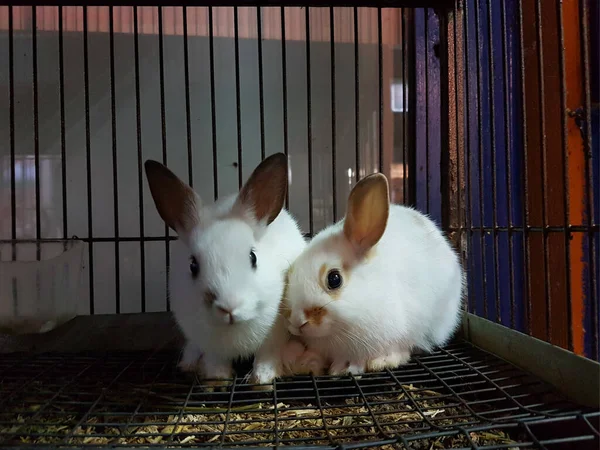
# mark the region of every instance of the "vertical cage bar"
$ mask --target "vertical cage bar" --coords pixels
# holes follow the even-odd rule
[[[563,233],[566,267],[567,298],[568,336],[568,349],[573,351],[572,308],[571,290],[570,281],[572,272],[571,267],[569,218],[570,203],[569,168],[568,148],[567,137],[568,133],[567,122],[567,95],[566,82],[565,59],[565,44],[564,29],[562,17],[563,13],[562,2],[556,2],[557,14],[557,22],[559,38],[559,48],[557,49],[559,61],[560,85],[560,91],[561,125],[561,132],[562,156],[563,162],[562,166],[563,190]]]
[[[477,76],[477,125],[479,132],[478,152],[477,163],[477,171],[479,214],[479,225],[478,229],[480,244],[480,262],[482,270],[482,281],[483,313],[485,318],[489,318],[487,291],[487,281],[484,220],[483,179],[483,153],[484,149],[483,136],[483,129],[482,92],[484,89],[482,83],[481,50],[483,46],[481,38],[480,7],[480,0],[475,0],[475,9],[474,13],[475,21],[475,30],[477,46],[476,56]]]
[[[191,121],[191,110],[189,70],[189,57],[188,34],[187,7],[183,5],[182,10],[183,32],[184,70],[184,79],[186,118],[187,148],[188,170],[188,180],[190,187],[194,187],[193,178],[193,153],[192,144]]]
[[[424,15],[424,47],[425,53],[423,56],[425,69],[423,74],[424,104],[425,115],[424,128],[424,143],[425,155],[424,159],[425,165],[425,175],[424,179],[425,191],[425,212],[430,215],[430,187],[429,183],[430,175],[430,158],[429,127],[430,109],[429,98],[430,64],[428,56],[429,44],[429,8],[426,8]]]
[[[158,57],[160,92],[160,120],[161,132],[162,154],[163,165],[167,166],[167,125],[165,105],[165,68],[164,45],[165,45],[163,29],[163,7],[158,5]],[[165,222],[165,267],[169,267],[171,258],[169,232],[169,228]],[[168,269],[165,272],[165,281],[166,289],[165,294],[167,301],[167,311],[171,311],[171,299],[169,295],[169,280]]]
[[[456,4],[448,11],[447,15],[440,20],[440,86],[441,98],[448,99],[444,102],[440,102],[441,118],[441,131],[440,136],[447,136],[446,143],[441,137],[440,174],[441,191],[447,194],[441,196],[441,220],[442,228],[447,230],[447,236],[453,246],[459,253],[459,260],[463,261],[460,245],[461,231],[457,230],[460,222],[459,215],[460,196],[458,162],[458,137],[457,102],[458,78],[456,73],[457,47],[454,39],[457,19]]]
[[[68,204],[67,193],[67,181],[66,158],[66,137],[65,114],[65,93],[64,70],[64,44],[63,21],[63,6],[58,6],[58,32],[59,46],[58,51],[59,63],[60,117],[60,137],[61,159],[61,177],[62,199],[62,233],[63,239],[67,239],[68,235],[68,219],[67,208]]]
[[[239,51],[239,25],[238,8],[236,5],[233,9],[234,17],[234,45],[235,67],[235,79],[236,101],[236,113],[237,135],[237,139],[238,155],[237,159],[238,167],[238,183],[240,190],[243,184],[243,162],[242,141],[241,118],[241,106],[240,83]]]
[[[117,146],[116,123],[116,109],[115,68],[114,39],[114,11],[113,6],[109,6],[109,29],[110,51],[110,85],[111,107],[111,124],[112,146],[113,192],[113,197],[115,252],[115,285],[116,313],[119,314],[121,309],[120,294],[120,255],[119,232],[119,211],[118,178],[118,163]]]
[[[383,111],[384,107],[383,92],[383,54],[382,23],[382,10],[380,6],[377,10],[377,28],[378,50],[378,80],[379,84],[378,91],[379,98],[378,121],[378,138],[379,142],[378,149],[378,156],[379,160],[378,165],[380,173],[384,173],[383,148]]]
[[[273,421],[274,443],[275,448],[280,448],[279,427],[279,423],[278,398],[277,394],[278,390],[277,383],[277,379],[273,379],[273,415],[274,413]]]
[[[360,179],[360,164],[361,160],[360,149],[360,114],[359,69],[359,35],[358,12],[358,7],[353,7],[354,29],[353,27],[354,35],[354,68],[355,82],[354,86],[355,90],[354,94],[355,96],[355,157],[356,171],[355,175],[357,183]]]
[[[402,72],[401,72],[403,84],[402,93],[402,99],[403,109],[408,109],[406,94],[407,76],[407,58],[406,45],[407,39],[406,20],[404,8],[399,9],[400,16],[401,36],[400,50],[402,63]],[[406,116],[407,116],[406,112],[403,112],[402,119],[402,134],[403,138],[402,147],[402,167],[403,181],[402,179],[403,196],[402,203],[406,205],[408,201],[407,152],[407,132],[408,130]],[[394,69],[394,75],[396,73]]]
[[[512,1],[506,4],[508,30],[509,34],[507,43],[510,53],[509,78],[510,93],[509,102],[510,114],[509,112],[511,134],[510,149],[511,208],[512,224],[521,227],[519,236],[513,238],[513,254],[515,258],[513,275],[515,303],[515,320],[519,331],[527,333],[529,296],[528,273],[528,253],[526,237],[527,227],[525,212],[528,199],[527,188],[524,184],[527,175],[524,157],[527,150],[525,146],[527,137],[524,133],[524,94],[523,89],[524,83],[523,76],[524,70],[522,66],[523,56],[521,52],[523,40],[520,7],[518,1]]]
[[[35,189],[36,203],[35,207],[36,223],[36,239],[38,242],[36,245],[36,259],[39,261],[41,257],[41,246],[39,242],[41,238],[41,208],[40,177],[40,159],[39,136],[39,104],[38,81],[37,35],[37,7],[32,5],[32,70],[33,84],[32,88],[33,94],[33,109],[34,141],[34,154],[35,176]]]
[[[501,5],[501,23],[502,45],[502,71],[504,83],[504,99],[505,107],[503,108],[504,114],[504,130],[506,146],[505,155],[506,174],[505,181],[505,187],[507,198],[506,204],[507,206],[508,244],[509,266],[509,291],[510,313],[510,328],[516,329],[516,310],[514,290],[514,261],[513,242],[514,236],[513,231],[512,202],[512,193],[511,189],[512,183],[512,170],[510,148],[511,139],[513,131],[509,124],[510,86],[508,77],[509,73],[508,36],[506,4],[506,0],[502,0]]]
[[[289,157],[289,150],[288,113],[287,109],[288,105],[287,92],[287,66],[286,41],[285,7],[282,6],[280,10],[281,16],[281,41],[282,63],[282,94],[283,122],[284,154]],[[286,209],[289,209],[289,190],[286,194]]]
[[[494,89],[492,97],[493,101],[492,116],[494,131],[495,152],[494,157],[494,165],[496,169],[494,175],[494,190],[496,194],[494,201],[492,214],[496,229],[494,262],[496,271],[494,296],[498,299],[499,308],[497,308],[498,322],[510,327],[511,321],[511,285],[511,271],[512,265],[510,248],[511,244],[509,215],[510,205],[508,201],[507,174],[511,169],[507,164],[507,153],[509,149],[506,119],[507,115],[506,111],[509,105],[506,101],[505,84],[506,73],[503,69],[507,56],[503,53],[507,50],[504,45],[503,2],[496,2],[490,1],[489,6],[488,20],[490,24],[490,54],[495,68],[490,74],[490,79]]]
[[[15,107],[14,84],[14,29],[13,6],[9,6],[9,91],[10,105],[9,109],[10,135],[11,189],[11,239],[16,241],[16,183],[15,178],[16,174],[15,147]],[[12,251],[12,260],[16,260],[16,248],[13,242]]]
[[[337,126],[336,119],[336,67],[335,60],[336,56],[335,47],[335,32],[334,7],[329,7],[330,25],[330,50],[331,100],[331,124],[332,134],[331,139],[332,145],[331,149],[332,167],[332,205],[333,223],[337,222],[337,175],[336,160],[337,162],[336,133]]]
[[[587,187],[585,207],[588,219],[587,225],[588,235],[588,277],[590,281],[590,291],[588,295],[591,305],[590,311],[592,315],[593,331],[594,356],[600,359],[599,322],[598,275],[596,265],[600,263],[597,258],[597,249],[596,232],[594,232],[594,225],[599,225],[595,221],[596,217],[594,208],[598,208],[598,199],[594,199],[594,174],[590,164],[593,159],[592,135],[593,127],[592,117],[591,84],[590,80],[591,72],[589,39],[591,35],[588,22],[589,18],[588,3],[584,0],[579,2],[580,12],[580,22],[582,41],[583,76],[584,92],[585,148],[584,169]],[[596,187],[600,180],[596,180]]]
[[[417,105],[419,105],[417,95],[417,72],[418,58],[416,57],[417,51],[417,46],[415,40],[416,32],[415,19],[417,14],[414,9],[403,9],[404,20],[403,24],[406,30],[404,36],[407,43],[412,43],[412,45],[406,45],[406,60],[408,62],[405,74],[408,81],[405,85],[403,96],[408,105],[408,114],[404,114],[404,118],[406,134],[410,137],[405,141],[406,149],[407,163],[404,168],[404,172],[408,179],[407,183],[407,187],[409,202],[410,206],[417,206],[417,156],[416,143],[418,138],[417,127],[418,110]],[[410,95],[411,91],[416,95]]]
[[[465,245],[466,241],[465,206],[464,194],[466,187],[465,178],[463,173],[464,167],[464,151],[465,145],[464,122],[465,113],[464,110],[464,69],[462,65],[464,62],[464,43],[462,39],[464,31],[463,20],[464,22],[464,7],[462,3],[455,3],[453,13],[453,27],[452,32],[453,60],[449,62],[453,65],[454,80],[455,84],[453,93],[455,110],[454,113],[455,129],[456,175],[456,197],[455,201],[456,213],[456,223],[459,235],[457,242],[457,249],[460,253],[462,267],[464,272],[466,272],[466,258]]]
[[[88,235],[89,263],[89,294],[90,314],[94,314],[95,307],[94,300],[94,267],[93,224],[92,201],[92,183],[91,160],[91,141],[90,118],[89,81],[89,59],[88,36],[88,11],[87,6],[83,6],[83,47],[84,69],[84,91],[85,113],[85,131],[86,153],[87,200]]]
[[[143,158],[141,128],[141,107],[140,102],[141,96],[140,92],[139,41],[139,29],[138,6],[133,6],[134,32],[134,62],[135,84],[136,119],[137,141],[138,182],[139,225],[140,247],[140,264],[141,286],[141,312],[146,312],[146,290],[145,247],[144,214],[143,191]]]
[[[531,275],[529,268],[531,263],[529,247],[530,243],[529,230],[530,217],[529,212],[529,158],[528,151],[527,110],[525,98],[522,99],[521,106],[523,142],[522,163],[522,178],[523,200],[522,204],[523,238],[523,249],[524,253],[523,266],[524,279],[525,283],[524,295],[526,298],[526,312],[527,334],[533,334],[532,319]],[[524,30],[524,21],[523,0],[518,0],[519,37],[520,65],[521,87],[521,92],[524,98],[527,87],[526,82]]]
[[[311,86],[311,71],[310,16],[309,6],[305,7],[305,22],[306,32],[305,36],[306,54],[306,70],[307,104],[307,137],[308,169],[308,192],[309,214],[309,230],[310,236],[314,236],[313,198],[312,159],[312,109]]]
[[[545,311],[546,329],[546,340],[551,343],[553,339],[551,318],[552,308],[549,296],[550,292],[549,280],[548,249],[548,235],[546,226],[548,222],[547,213],[547,172],[546,168],[547,152],[546,129],[545,98],[544,94],[545,90],[544,61],[544,47],[542,31],[541,5],[540,0],[536,0],[535,7],[535,17],[536,33],[538,48],[538,60],[539,70],[538,74],[540,110],[539,117],[541,127],[540,132],[541,147],[540,158],[542,177],[541,195],[542,195],[541,212],[543,235],[543,255],[544,277],[544,294],[546,305]]]
[[[497,187],[497,161],[496,140],[497,136],[496,123],[494,74],[495,74],[494,53],[493,30],[492,2],[488,0],[487,5],[488,36],[488,53],[489,57],[488,66],[489,87],[488,96],[488,102],[490,110],[491,140],[492,145],[490,149],[491,153],[492,201],[492,231],[494,267],[493,265],[495,296],[494,300],[495,306],[495,321],[501,323],[501,301],[499,285],[498,221],[497,212],[498,208],[497,201],[498,192]]]
[[[412,106],[412,95],[410,107],[408,101],[409,72],[407,63],[409,58],[409,53],[407,49],[407,42],[409,42],[409,32],[407,24],[407,12],[404,8],[400,8],[402,36],[401,43],[402,73],[403,87],[402,91],[403,109],[406,109],[402,116],[402,134],[403,138],[402,147],[403,199],[403,204],[407,205],[413,203],[412,197],[414,190],[410,190],[410,185],[415,182],[409,175],[409,167],[416,167],[416,164],[411,164],[415,161],[408,161],[409,157],[408,148],[409,134],[413,137],[415,133],[410,133],[411,128],[408,118],[409,114],[405,111],[411,111],[411,114],[416,114]],[[412,124],[413,129],[416,124]],[[413,152],[414,157],[417,152]]]
[[[538,39],[536,21],[536,1],[521,1],[523,19],[522,23],[524,88],[522,93],[524,110],[528,114],[523,118],[527,129],[527,163],[526,168],[527,174],[526,223],[527,231],[528,281],[531,309],[529,318],[532,336],[542,339],[547,339],[546,302],[545,293],[544,234],[540,229],[544,221],[541,205],[544,201],[542,193],[543,180],[542,171],[539,167],[542,147],[541,136],[539,85],[539,57],[537,52],[528,51],[528,48],[538,48]]]
[[[427,160],[428,156],[427,147],[427,130],[426,125],[428,116],[427,89],[427,65],[428,61],[427,54],[427,28],[428,8],[413,10],[413,14],[414,32],[413,30],[414,42],[414,54],[420,56],[415,56],[414,60],[414,85],[415,109],[413,125],[415,130],[414,139],[415,155],[414,159],[415,175],[413,183],[415,187],[414,196],[416,208],[428,214],[427,201],[428,197],[427,182]]]
[[[444,60],[444,44],[440,44],[440,30],[443,26],[444,19],[439,16],[434,9],[430,8],[427,13],[426,20],[426,68],[426,80],[427,118],[425,125],[426,131],[427,176],[425,181],[427,194],[427,209],[432,218],[442,226],[442,201],[441,196],[443,183],[447,182],[447,152],[442,152],[442,133],[447,140],[447,125],[444,121],[442,113],[445,107],[441,102],[441,98],[448,98],[442,87],[443,81],[441,66],[447,64]]]
[[[584,75],[582,71],[582,55],[581,23],[579,2],[558,3],[557,20],[561,36],[558,44],[561,69],[560,80],[563,84],[561,89],[564,99],[562,106],[562,121],[564,140],[563,154],[566,173],[565,188],[569,196],[562,199],[567,201],[563,220],[566,226],[583,224],[585,220],[586,190],[584,185],[587,178],[585,173],[586,159],[584,138],[578,125],[571,115],[571,111],[580,107],[584,102]],[[572,232],[566,227],[569,248],[570,272],[567,274],[570,286],[569,290],[571,315],[570,329],[572,349],[577,354],[587,353],[586,344],[589,331],[593,328],[589,316],[589,302],[586,302],[586,267],[585,242],[590,236],[586,233],[576,231]]]
[[[209,53],[210,75],[211,105],[212,144],[213,174],[213,182],[214,200],[217,200],[219,195],[218,182],[218,162],[217,141],[216,118],[216,99],[214,59],[214,34],[213,11],[213,6],[208,7],[209,27]]]
[[[565,204],[569,189],[566,177],[565,159],[563,143],[565,137],[562,133],[561,84],[561,57],[560,22],[556,3],[539,2],[540,35],[543,40],[542,49],[543,64],[541,72],[544,81],[543,86],[544,127],[542,131],[544,136],[545,162],[544,172],[545,205],[546,211],[545,224],[557,232],[547,232],[546,241],[546,288],[548,292],[549,310],[549,335],[551,332],[551,343],[567,349],[571,349],[571,301],[569,294],[571,263],[568,256],[570,242],[565,240],[568,231],[564,229],[566,213]]]
[[[457,222],[456,217],[458,210],[458,188],[457,155],[456,98],[455,94],[458,84],[455,71],[456,56],[455,51],[455,46],[453,41],[456,17],[455,8],[440,20],[440,33],[439,46],[440,66],[447,69],[440,71],[440,97],[448,100],[440,103],[441,117],[441,136],[447,136],[447,142],[440,145],[442,149],[440,157],[440,180],[441,192],[448,193],[441,196],[441,223],[443,229],[450,229],[447,235],[452,245],[459,249],[457,234],[455,230]]]
[[[474,162],[474,156],[476,149],[477,143],[473,136],[478,130],[476,122],[477,116],[476,108],[477,110],[476,98],[473,102],[473,90],[472,85],[477,81],[472,79],[476,76],[476,67],[474,67],[476,56],[472,52],[470,43],[473,39],[471,28],[470,17],[472,14],[469,1],[465,1],[464,6],[464,25],[465,59],[465,72],[466,76],[465,91],[466,110],[465,135],[467,142],[465,142],[465,164],[467,205],[465,219],[466,228],[468,235],[469,256],[468,261],[471,270],[466,272],[472,274],[467,284],[468,288],[468,292],[469,310],[476,314],[481,314],[477,307],[479,303],[476,298],[477,291],[475,281],[478,275],[476,271],[474,236],[473,227],[474,223],[473,218],[474,215],[473,210],[474,205],[472,187],[472,173]],[[475,96],[478,90],[475,89]]]
[[[496,316],[497,306],[494,284],[495,280],[495,257],[494,252],[496,248],[493,235],[494,231],[492,204],[487,193],[495,194],[491,172],[497,169],[493,157],[496,153],[491,151],[493,145],[496,145],[492,142],[491,103],[490,94],[492,82],[489,70],[491,62],[491,54],[489,46],[489,26],[487,12],[487,0],[479,0],[476,18],[478,22],[477,31],[478,35],[479,91],[479,117],[480,123],[479,144],[479,161],[480,167],[478,175],[479,190],[480,220],[479,226],[481,241],[481,255],[483,263],[483,290],[484,308],[487,312],[486,317],[493,321],[497,320]]]
[[[260,127],[261,161],[264,160],[266,155],[265,150],[265,120],[264,95],[263,74],[263,70],[262,27],[262,11],[261,6],[257,7],[257,57],[258,61],[259,91]]]

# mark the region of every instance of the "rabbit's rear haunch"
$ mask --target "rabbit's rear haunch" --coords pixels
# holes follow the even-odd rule
[[[173,243],[171,265],[169,272],[171,302],[175,318],[187,340],[180,366],[186,370],[198,371],[207,378],[229,378],[232,374],[232,361],[237,358],[255,355],[253,374],[256,382],[267,383],[281,373],[280,351],[287,340],[287,331],[279,313],[280,302],[284,289],[286,271],[306,244],[296,222],[283,207],[288,185],[287,157],[280,153],[266,158],[254,171],[239,193],[219,201],[212,205],[203,205],[198,195],[162,164],[150,160],[145,163],[146,173],[153,198],[160,216],[179,235],[179,240]]]
[[[338,374],[346,372],[357,373],[395,367],[408,361],[413,348],[428,350],[448,342],[459,322],[464,280],[463,272],[457,255],[438,227],[426,216],[408,207],[389,204],[387,179],[382,174],[373,174],[361,180],[350,193],[346,218],[317,234],[290,269],[286,303],[290,331],[305,342],[309,350],[318,352],[331,362],[330,374]]]

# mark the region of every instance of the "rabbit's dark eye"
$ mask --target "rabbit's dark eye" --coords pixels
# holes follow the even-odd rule
[[[199,266],[198,262],[194,256],[192,256],[190,260],[190,269],[193,278],[196,278],[199,272]]]
[[[256,269],[257,265],[257,258],[254,250],[251,250],[250,253],[250,259],[251,265],[253,269]]]
[[[328,289],[333,290],[339,289],[342,285],[343,283],[343,279],[341,274],[339,270],[335,269],[334,269],[330,271],[329,272],[327,276],[327,285]]]

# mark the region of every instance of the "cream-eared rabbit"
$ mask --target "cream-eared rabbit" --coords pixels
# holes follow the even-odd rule
[[[310,351],[318,353],[330,364],[329,374],[360,373],[395,367],[407,362],[413,349],[430,350],[447,342],[457,327],[460,316],[464,278],[458,257],[440,230],[428,217],[408,207],[389,204],[387,178],[381,174],[373,174],[360,181],[350,193],[346,218],[318,233],[290,268],[286,304],[290,332],[304,341]]]
[[[161,217],[180,237],[172,246],[172,262],[169,273],[171,302],[175,318],[187,340],[180,365],[184,370],[197,371],[207,378],[229,378],[232,374],[232,361],[239,357],[249,357],[254,354],[253,381],[265,384],[281,374],[281,351],[289,336],[284,319],[278,320],[287,269],[304,248],[306,244],[295,220],[283,207],[288,185],[288,169],[287,158],[282,152],[266,158],[254,171],[239,193],[218,201],[213,205],[204,206],[196,193],[161,163],[150,160],[146,161],[145,168],[152,196]]]

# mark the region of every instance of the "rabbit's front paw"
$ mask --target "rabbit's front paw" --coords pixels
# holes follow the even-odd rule
[[[352,375],[354,376],[362,374],[365,372],[365,364],[360,362],[346,361],[334,361],[329,370],[331,376],[335,376]]]
[[[298,341],[294,340],[290,340],[284,349],[283,354],[283,364],[285,368],[284,373],[290,376],[296,375],[311,374],[317,376],[323,375],[323,373],[326,367],[326,361],[318,352],[306,348],[305,345]]]
[[[182,358],[178,364],[178,368],[184,372],[188,372],[197,373],[201,371],[201,360],[203,356],[203,352],[196,346],[188,342],[184,348]]]
[[[295,374],[311,374],[315,376],[319,376],[323,375],[326,366],[326,362],[322,355],[315,351],[311,350],[306,350],[300,357],[297,361],[295,368]]]
[[[209,392],[226,390],[227,387],[231,384],[230,379],[232,378],[233,372],[231,364],[229,361],[219,361],[204,357],[202,361],[202,367],[201,372],[203,376],[204,380],[201,382],[205,390]]]
[[[375,372],[382,371],[386,369],[395,369],[400,366],[407,363],[410,359],[410,352],[406,351],[392,351],[386,355],[376,358],[370,360],[367,364],[367,371],[371,372]]]
[[[272,384],[273,380],[281,376],[281,370],[276,364],[263,362],[264,363],[259,363],[254,366],[250,380],[251,384],[254,384],[253,389],[256,390],[270,390],[273,388]]]

